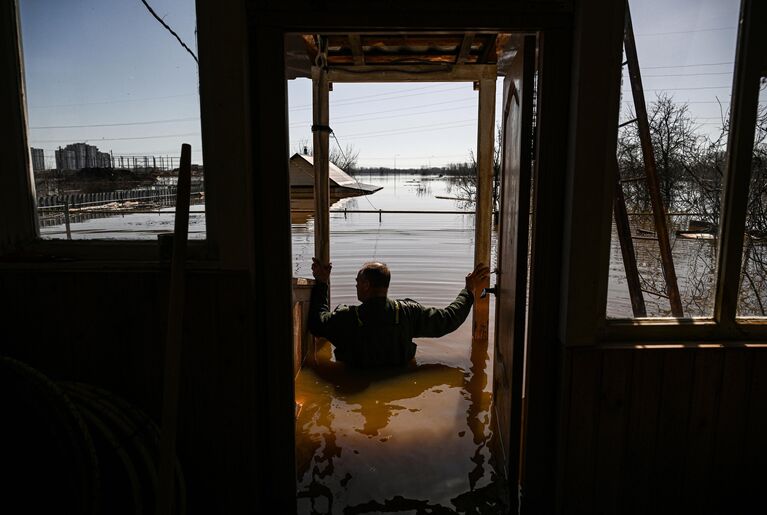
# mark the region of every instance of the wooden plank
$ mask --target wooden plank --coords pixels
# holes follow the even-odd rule
[[[643,320],[607,320],[605,327],[599,332],[600,340],[617,344],[623,342],[629,345],[639,344],[644,345],[664,345],[673,344],[680,345],[687,341],[693,345],[731,341],[737,345],[753,342],[767,342],[767,327],[762,323],[749,324],[742,322],[736,326],[724,327],[709,319],[678,319],[672,325],[668,319]]]
[[[356,33],[348,34],[348,39],[351,49],[354,60],[354,64],[359,66],[363,66],[366,64],[364,54],[361,43],[360,35]]]
[[[328,81],[340,83],[347,82],[353,83],[372,82],[471,82],[479,80],[495,80],[497,73],[496,65],[472,64],[457,65],[451,64],[441,65],[431,64],[393,65],[373,65],[346,67],[334,66],[328,70]]]
[[[481,263],[490,267],[493,200],[493,169],[495,130],[495,78],[479,81],[479,99],[477,155],[477,193],[475,223],[475,237],[474,260],[475,266]],[[489,297],[475,298],[473,312],[472,338],[479,340],[487,340],[489,325]],[[490,278],[489,276],[481,286],[489,287]]]
[[[595,507],[594,491],[595,469],[597,450],[597,423],[600,406],[599,394],[602,372],[602,352],[587,350],[567,350],[567,359],[571,360],[572,379],[569,386],[568,423],[565,434],[566,444],[564,451],[566,456],[563,473],[567,480],[564,486],[562,502],[568,513],[594,513]]]
[[[256,251],[252,259],[250,316],[253,320],[255,337],[250,343],[250,363],[244,363],[238,370],[242,388],[255,389],[259,394],[247,397],[247,404],[240,408],[269,414],[269,421],[260,423],[247,442],[248,460],[245,472],[250,475],[256,467],[260,477],[245,477],[244,480],[259,486],[258,490],[243,491],[243,507],[228,512],[258,511],[264,506],[278,506],[286,513],[295,511],[295,408],[292,347],[290,343],[292,335],[292,252],[290,216],[289,147],[287,125],[287,83],[285,79],[284,32],[280,27],[259,24],[250,28],[249,62],[251,97],[251,148],[254,167],[251,210],[255,229],[250,241]]]
[[[469,54],[471,50],[475,35],[475,32],[465,32],[458,54],[455,60],[455,64],[461,64],[465,63]]]
[[[764,36],[767,29],[767,2],[748,0],[742,3],[731,105],[730,126],[727,148],[727,172],[724,179],[722,201],[722,222],[720,226],[718,257],[718,276],[714,315],[717,321],[725,327],[731,327],[735,325],[743,252],[744,235],[754,139],[760,85],[759,81],[764,64],[763,60],[767,50],[767,40]]]
[[[534,37],[519,37],[517,43],[518,52],[504,81],[504,101],[500,211],[498,234],[498,273],[496,289],[494,384],[494,404],[501,423],[499,430],[505,453],[507,476],[510,485],[517,485],[519,480],[523,393],[524,355],[526,327],[528,252],[532,140],[532,85],[536,42]],[[516,511],[517,498],[511,498],[510,511]]]
[[[657,512],[654,468],[656,443],[659,437],[657,431],[660,400],[662,395],[663,381],[663,367],[665,351],[650,349],[635,352],[633,369],[631,375],[631,391],[628,410],[628,421],[623,472],[621,476],[623,485],[621,505],[614,513],[632,513],[641,514]]]
[[[614,166],[616,182],[615,187],[615,196],[613,204],[613,214],[621,249],[625,272],[631,300],[634,317],[647,317],[646,311],[637,264],[635,251],[631,234],[631,230],[627,213],[624,194],[620,179],[620,175],[616,159]]]
[[[663,387],[659,407],[656,454],[653,478],[648,488],[657,495],[657,507],[670,512],[684,512],[684,506],[679,494],[685,471],[685,461],[687,450],[688,427],[694,368],[696,353],[692,350],[667,350],[664,357],[663,374]]]
[[[4,136],[3,146],[4,151],[0,153],[0,167],[3,171],[0,175],[0,254],[15,250],[39,236],[38,222],[35,206],[35,192],[27,134],[26,100],[24,86],[24,67],[21,46],[20,23],[17,1],[8,1],[0,5],[0,51],[0,64],[6,78],[0,82],[0,111],[3,112]]]
[[[205,219],[207,244],[214,252],[221,267],[226,270],[245,269],[249,266],[250,252],[248,244],[254,229],[248,214],[248,184],[253,175],[252,160],[250,154],[250,136],[248,129],[247,71],[243,64],[247,58],[247,35],[245,23],[241,21],[245,14],[243,6],[235,2],[228,2],[217,5],[207,2],[196,3],[197,37],[199,60],[200,115],[201,137],[205,159]],[[198,242],[190,242],[190,259],[192,250]],[[153,244],[154,255],[149,258],[156,257],[156,244]],[[237,24],[231,20],[241,20]]]
[[[750,385],[744,445],[743,460],[738,465],[741,473],[742,487],[740,498],[732,500],[742,506],[743,512],[747,513],[752,507],[763,505],[764,485],[767,480],[767,445],[764,438],[767,433],[767,386],[767,350],[761,349],[750,353],[753,368]]]
[[[666,291],[670,304],[673,317],[683,317],[683,311],[671,249],[668,232],[665,207],[663,203],[660,191],[660,186],[642,83],[641,76],[629,6],[626,4],[625,17],[625,29],[624,44],[626,59],[628,63],[629,76],[643,159],[645,172],[647,179],[647,188],[651,201],[654,223],[658,239],[663,273],[666,285]]]
[[[369,47],[383,50],[391,47],[391,51],[421,49],[451,49],[454,51],[459,48],[463,39],[463,34],[458,33],[454,34],[424,33],[419,35],[413,34],[409,30],[407,35],[402,36],[394,34],[389,35],[373,34],[361,34],[365,47]],[[331,36],[331,45],[334,39]]]
[[[619,504],[623,496],[623,475],[625,464],[628,426],[630,405],[632,370],[635,352],[626,350],[599,351],[602,358],[602,377],[599,394],[600,408],[598,413],[594,484],[594,513],[621,513]]]
[[[563,277],[561,337],[568,345],[591,345],[605,318],[610,250],[611,215],[615,181],[613,163],[615,159],[620,101],[620,79],[625,1],[596,0],[579,5],[581,13],[575,16],[581,22],[574,39],[573,63],[575,76],[570,87],[572,97],[570,109],[574,115],[571,121],[567,150],[568,166],[565,229],[563,233],[565,262],[563,266]]]
[[[174,500],[175,484],[176,441],[178,422],[178,411],[181,369],[181,355],[184,336],[182,332],[186,285],[185,273],[186,259],[186,246],[188,235],[191,177],[191,145],[183,144],[181,150],[181,157],[178,178],[173,245],[166,339],[165,365],[164,370],[163,406],[160,430],[160,452],[157,495],[155,511],[159,514],[170,514],[175,512]]]
[[[479,62],[484,63],[492,63],[497,61],[497,51],[496,44],[498,37],[497,33],[489,39],[485,41],[483,50]]]
[[[326,263],[330,263],[329,222],[329,79],[328,74],[324,68],[313,68],[313,91],[313,130],[314,195],[315,203],[314,223],[315,237],[315,257]]]
[[[561,85],[571,83],[572,33],[570,29],[545,31],[538,39],[537,87],[535,159],[532,218],[531,247],[526,356],[524,424],[520,479],[521,509],[524,514],[555,513],[560,498],[564,441],[566,434],[559,422],[565,419],[563,401],[570,392],[560,386],[564,371],[559,326],[560,305],[552,300],[559,297],[561,285],[562,242],[559,236],[563,231],[564,195],[567,160],[565,152],[551,152],[546,149],[559,148],[568,137],[569,90]]]
[[[700,513],[706,512],[720,490],[719,484],[713,480],[715,474],[713,468],[714,446],[722,385],[722,375],[724,364],[725,351],[721,349],[702,349],[697,351],[692,389],[690,415],[686,443],[687,449],[684,481],[677,493],[686,501],[685,509]]]
[[[728,349],[724,351],[724,365],[721,395],[719,399],[719,412],[716,423],[715,434],[715,443],[711,471],[714,477],[716,495],[710,508],[713,513],[742,512],[737,503],[737,499],[743,499],[742,491],[744,450],[748,409],[749,388],[752,378],[751,373],[752,369],[751,360],[755,353],[745,349]]]

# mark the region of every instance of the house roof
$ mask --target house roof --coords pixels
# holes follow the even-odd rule
[[[333,163],[329,161],[329,178],[332,186],[356,190],[367,193],[372,193],[381,189],[383,187],[361,183]],[[314,165],[312,156],[296,153],[290,159],[291,162],[298,159],[302,159],[308,163],[312,168],[312,179],[309,184],[313,186],[313,167]],[[307,182],[302,178],[294,177],[294,170],[291,166],[291,184],[298,184]]]

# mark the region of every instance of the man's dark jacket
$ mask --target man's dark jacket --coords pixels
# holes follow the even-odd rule
[[[314,336],[327,338],[334,346],[336,359],[359,367],[389,366],[405,364],[415,356],[416,346],[412,338],[423,337],[440,337],[457,329],[466,319],[473,303],[473,295],[464,288],[452,303],[444,309],[425,307],[411,299],[394,300],[383,297],[373,298],[358,306],[339,305],[332,313],[329,308],[328,285],[317,281],[312,291],[309,318],[309,329]]]

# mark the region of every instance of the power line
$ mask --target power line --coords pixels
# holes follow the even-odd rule
[[[347,101],[342,101],[334,102],[331,106],[341,106],[352,105],[360,103],[369,103],[387,101],[394,99],[423,95],[432,93],[430,92],[422,93],[402,94],[382,94],[373,96],[376,98],[368,99],[358,99]],[[446,89],[435,91],[433,93],[439,93],[467,89],[464,87],[455,87]],[[290,111],[297,111],[311,109],[312,105],[304,105],[306,106],[290,108]],[[379,98],[384,95],[387,95],[387,98]]]
[[[707,72],[701,73],[679,74],[656,74],[642,75],[642,78],[657,77],[685,77],[698,76],[721,75],[732,75],[734,72],[729,71],[727,72]]]
[[[197,57],[193,51],[187,46],[175,31],[167,24],[164,21],[161,17],[159,17],[146,0],[141,0],[141,1],[156,20],[176,38],[181,45],[193,58],[199,67],[199,62]]]
[[[381,95],[389,95],[405,93],[420,90],[437,88],[444,87],[444,84],[430,84],[432,85],[420,86],[421,87],[408,88],[398,92],[385,93],[355,96],[346,100],[354,100],[368,98],[372,98],[377,97]],[[303,105],[293,106],[302,108],[307,107],[312,107],[312,104],[301,104]]]
[[[657,36],[661,36],[693,33],[704,32],[720,31],[729,30],[733,30],[737,29],[737,26],[729,26],[727,27],[709,28],[688,30],[684,31],[659,32],[655,33],[638,33],[634,35],[638,37]]]
[[[75,128],[98,127],[128,126],[157,124],[187,121],[199,121],[200,117],[191,117],[189,118],[183,118],[136,122],[115,123],[93,124],[72,125],[52,126],[32,126],[28,129],[62,129]]]
[[[199,131],[194,133],[169,134],[163,135],[159,135],[136,137],[110,138],[76,138],[84,142],[118,141],[129,140],[157,139],[175,137],[196,136],[200,136]],[[52,143],[72,141],[72,137],[67,139],[47,140],[38,140],[34,143]]]
[[[64,107],[77,107],[89,105],[101,105],[121,103],[141,102],[146,101],[160,100],[185,97],[200,96],[197,94],[185,94],[181,95],[175,95],[155,97],[151,97],[136,99],[114,100],[80,103],[51,105],[33,106],[35,105],[27,106],[31,109],[53,108]]]
[[[390,116],[379,116],[368,118],[359,118],[355,116],[344,118],[354,118],[351,120],[343,121],[335,123],[334,125],[345,125],[368,121],[373,121],[397,118],[401,118],[422,115],[426,114],[447,112],[459,110],[474,109],[474,105],[469,105],[452,108],[448,108],[435,110],[421,111],[413,113],[397,114]],[[309,122],[302,122],[300,123],[295,123],[290,125],[290,128],[305,128],[309,126]],[[390,110],[395,111],[407,110],[407,108],[403,109]],[[381,111],[384,113],[389,111]]]
[[[730,89],[733,87],[730,85],[726,86],[722,86],[716,87],[713,86],[709,87],[691,87],[669,88],[645,88],[644,91],[670,91],[693,90],[698,90],[721,89]],[[625,90],[624,93],[627,93],[631,90]]]
[[[680,65],[656,66],[640,66],[640,69],[658,69],[681,68],[707,66],[730,65],[734,64],[733,60],[727,62],[705,63],[692,64]]]
[[[450,126],[442,124],[437,124],[424,127],[435,127],[430,129],[400,130],[380,132],[378,133],[363,133],[362,135],[352,136],[346,139],[350,140],[365,139],[373,137],[381,137],[428,132],[461,128],[474,126],[476,123],[462,123],[464,124]]]

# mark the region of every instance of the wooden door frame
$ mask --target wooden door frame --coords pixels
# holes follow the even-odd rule
[[[376,11],[375,25],[360,25],[359,20],[371,20],[368,9],[354,5],[336,9],[312,2],[298,2],[289,9],[277,5],[248,3],[250,41],[248,82],[250,86],[251,124],[250,153],[254,170],[271,170],[270,174],[254,174],[256,190],[278,192],[279,205],[271,203],[281,219],[289,220],[289,186],[274,170],[287,170],[287,148],[284,157],[275,153],[274,139],[260,138],[256,134],[278,134],[279,149],[285,147],[287,134],[286,104],[276,101],[284,97],[284,63],[274,50],[283,48],[283,34],[299,32],[350,32],[370,30],[393,30],[422,29],[426,24],[422,16],[413,16],[411,10],[429,11],[428,24],[429,31],[473,28],[509,32],[537,32],[547,44],[547,57],[540,60],[548,69],[549,85],[546,89],[547,110],[538,107],[539,124],[537,135],[537,149],[544,143],[560,149],[568,137],[567,123],[570,92],[561,85],[570,83],[572,21],[570,2],[509,4],[499,3],[483,10],[467,8],[458,13],[447,9],[434,14],[429,2],[404,2],[401,10]],[[536,381],[528,380],[527,391],[536,391],[536,396],[545,406],[527,412],[526,431],[539,437],[528,444],[525,454],[530,464],[524,476],[537,484],[526,505],[533,513],[554,505],[554,481],[556,468],[557,406],[556,388],[562,368],[558,362],[558,327],[551,323],[548,299],[559,298],[559,274],[550,270],[558,270],[561,259],[560,228],[567,159],[563,151],[551,156],[537,156],[535,173],[541,185],[536,192],[535,205],[548,211],[536,221],[540,230],[531,243],[534,253],[533,268],[543,272],[531,278],[531,286],[539,289],[542,306],[534,314],[547,313],[544,317],[530,315],[531,333],[548,339],[541,352],[532,352]],[[270,349],[264,360],[264,377],[259,379],[259,387],[268,392],[278,392],[279,399],[270,399],[268,406],[281,414],[264,436],[291,433],[291,438],[280,438],[264,457],[263,469],[271,471],[264,479],[264,491],[279,507],[295,502],[295,481],[293,423],[282,410],[283,405],[292,407],[293,382],[291,349]],[[279,252],[272,253],[263,264],[281,272],[270,276],[262,287],[289,289],[290,242],[277,235],[269,235],[268,240],[280,241]],[[280,312],[289,313],[285,299],[262,306],[256,320],[281,320]],[[254,199],[252,214],[254,221],[274,218],[275,211],[269,213]],[[264,67],[256,57],[263,53],[273,53],[268,67]],[[258,271],[262,265],[257,262],[254,267]]]
[[[523,35],[517,37],[519,49],[514,62],[505,70],[508,74],[504,82],[501,183],[499,233],[497,246],[498,260],[498,276],[496,284],[496,308],[494,342],[495,355],[493,371],[493,408],[496,422],[508,420],[509,430],[508,442],[501,436],[503,459],[511,496],[509,509],[513,512],[518,511],[519,499],[512,494],[517,491],[519,479],[521,449],[524,358],[526,327],[527,290],[530,217],[530,198],[532,182],[533,122],[535,114],[533,108],[535,61],[537,46],[537,35]],[[500,328],[503,323],[510,323],[512,331],[509,356],[504,356],[499,346]],[[508,411],[508,417],[498,412],[498,399],[497,390],[501,384],[508,382],[509,404],[500,407]],[[518,133],[508,133],[517,129],[506,126],[513,108],[522,112],[518,114],[520,127]],[[507,227],[506,215],[509,201],[517,205],[510,212],[518,214],[513,227]],[[512,313],[505,313],[512,321],[504,320],[501,303],[507,293],[513,297],[507,301]],[[514,271],[509,292],[504,287],[504,276],[512,267]],[[516,187],[509,190],[507,181],[514,180],[509,174],[513,174],[516,180]],[[507,230],[511,238],[509,248],[505,248]],[[506,198],[506,193],[517,195],[512,198]],[[519,86],[515,79],[518,73],[520,77]],[[510,81],[508,89],[505,81]]]

